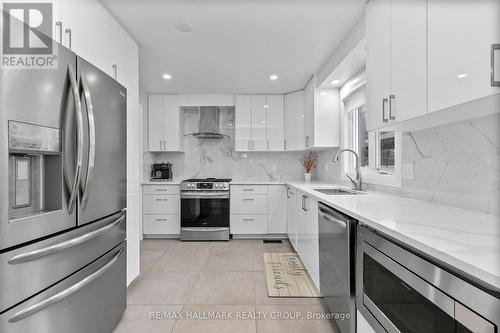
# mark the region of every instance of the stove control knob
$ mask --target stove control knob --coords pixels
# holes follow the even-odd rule
[[[219,188],[220,185],[219,184],[215,184],[215,187],[218,188]]]

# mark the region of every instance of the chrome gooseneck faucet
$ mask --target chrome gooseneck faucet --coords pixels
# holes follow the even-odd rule
[[[355,181],[350,175],[346,173],[346,175],[353,184],[355,190],[361,191],[362,189],[362,178],[361,174],[359,158],[358,155],[354,150],[350,149],[341,149],[335,156],[332,161],[334,163],[338,163],[340,160],[340,155],[344,152],[350,152],[355,155],[356,173],[356,177]]]

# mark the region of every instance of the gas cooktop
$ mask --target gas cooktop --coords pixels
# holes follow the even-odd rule
[[[226,183],[231,182],[232,179],[228,178],[190,178],[192,179],[188,179],[181,181],[184,182],[211,182],[211,183],[215,182]]]

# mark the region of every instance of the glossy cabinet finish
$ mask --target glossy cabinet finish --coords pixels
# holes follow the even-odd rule
[[[250,95],[236,95],[235,98],[235,151],[250,151],[252,143],[252,99]]]
[[[284,185],[268,185],[268,215],[267,234],[287,234],[287,225],[286,221],[287,213],[287,187]]]
[[[148,143],[149,151],[155,152],[160,151],[173,151],[177,152],[183,150],[183,119],[181,119],[181,113],[178,100],[178,95],[148,95]]]
[[[285,95],[285,150],[290,151],[305,150],[304,129],[304,90],[298,91]]]
[[[179,185],[169,184],[149,185],[143,185],[143,220],[142,233],[147,237],[158,237],[165,236],[170,237],[172,236],[177,237],[180,233],[180,189]]]
[[[267,151],[284,151],[285,129],[285,120],[284,99],[284,95],[266,95],[267,104]]]
[[[286,217],[287,221],[287,233],[289,240],[296,252],[297,250],[297,230],[298,222],[301,211],[301,206],[299,196],[296,189],[291,188],[287,188],[287,213]]]

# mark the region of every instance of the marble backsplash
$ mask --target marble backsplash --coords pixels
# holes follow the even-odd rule
[[[385,192],[392,194],[496,215],[500,215],[500,115],[493,115],[403,134],[402,151],[402,163],[413,163],[414,175],[412,180],[403,179],[401,188],[367,184],[367,189]],[[329,150],[320,153],[318,157],[317,180],[333,182],[344,182],[346,178],[341,174],[340,167],[331,163],[331,159],[338,150]],[[325,171],[324,165],[329,164],[329,170]]]
[[[221,133],[225,135],[223,139],[198,139],[189,134],[198,131],[198,122],[197,109],[185,109],[183,113],[185,133],[184,140],[184,152],[146,153],[144,157],[144,179],[148,179],[148,174],[151,163],[160,162],[171,162],[173,166],[174,181],[189,178],[202,178],[206,177],[231,178],[236,180],[277,181],[300,180],[304,178],[300,159],[304,153],[300,152],[252,152],[244,153],[235,151],[234,108],[223,108],[220,113]]]

